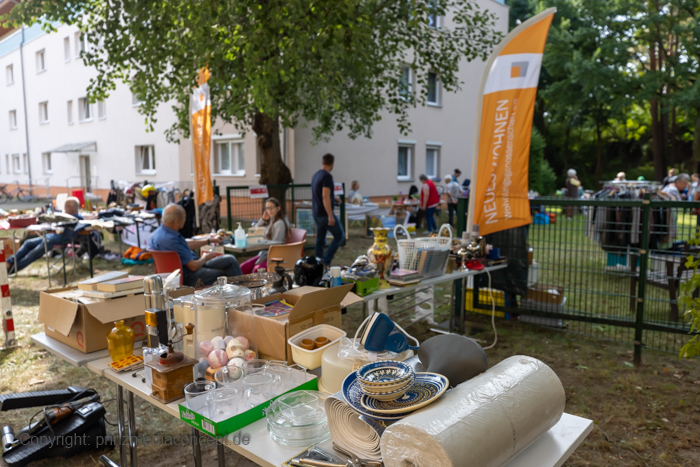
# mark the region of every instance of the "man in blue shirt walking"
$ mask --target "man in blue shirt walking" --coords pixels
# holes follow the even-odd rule
[[[322,168],[313,175],[311,183],[312,195],[312,211],[316,226],[316,235],[315,256],[322,259],[326,267],[330,267],[331,263],[336,252],[342,241],[344,233],[338,218],[333,212],[333,197],[334,183],[331,173],[334,163],[334,156],[329,153],[322,156]],[[331,232],[333,239],[324,255],[325,240],[327,232]]]
[[[149,240],[149,249],[157,251],[175,251],[178,255],[182,264],[183,285],[195,286],[199,278],[205,286],[213,284],[219,276],[235,276],[243,274],[235,257],[231,255],[223,255],[217,257],[215,253],[211,252],[198,259],[192,250],[208,244],[216,244],[221,241],[217,238],[186,241],[179,231],[184,226],[186,219],[186,214],[183,207],[175,204],[170,204],[163,210],[162,223],[156,230]]]

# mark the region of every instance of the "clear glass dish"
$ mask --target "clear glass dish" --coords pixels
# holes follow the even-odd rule
[[[327,440],[330,436],[327,417],[324,409],[325,395],[317,391],[296,391],[280,397],[272,403],[266,412],[269,433],[272,439],[280,445],[298,447],[304,447]]]

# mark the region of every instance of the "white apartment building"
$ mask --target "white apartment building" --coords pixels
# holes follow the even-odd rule
[[[102,102],[91,104],[86,100],[86,90],[96,71],[85,66],[79,56],[86,45],[73,25],[57,25],[57,32],[46,34],[37,25],[0,36],[0,184],[28,184],[30,176],[42,195],[45,184],[56,194],[76,187],[105,196],[112,180],[192,183],[191,147],[189,141],[173,144],[167,142],[164,133],[174,122],[175,116],[168,104],[159,109],[154,131],[148,132],[136,101],[127,86],[121,84]],[[429,105],[409,111],[412,133],[407,136],[401,135],[394,117],[388,114],[373,127],[373,137],[352,140],[342,133],[332,136],[329,141],[312,145],[311,128],[285,129],[282,136],[283,158],[291,170],[296,183],[308,183],[320,164],[322,155],[329,151],[336,156],[334,178],[348,186],[352,180],[359,180],[363,196],[387,196],[408,191],[422,173],[437,178],[459,167],[465,177],[470,178],[478,88],[484,66],[480,60],[460,65],[462,90],[456,93],[443,93],[437,76]],[[220,186],[244,186],[258,184],[259,164],[253,131],[241,135],[232,125],[214,124],[217,135],[212,136],[212,159],[213,177]],[[477,0],[478,5],[497,14],[497,30],[505,34],[508,28],[508,7],[496,0]],[[406,79],[415,90],[415,79],[406,67]],[[450,18],[439,18],[449,27]],[[8,0],[0,0],[0,10]]]

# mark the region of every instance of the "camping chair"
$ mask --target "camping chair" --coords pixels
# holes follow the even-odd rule
[[[292,243],[281,245],[271,245],[268,251],[267,268],[268,271],[274,271],[275,264],[272,261],[272,259],[281,259],[284,261],[279,264],[287,270],[292,270],[294,267],[297,260],[301,259],[303,252],[304,242],[298,242],[296,243]]]
[[[180,275],[180,285],[184,284],[183,283],[184,271],[182,271],[183,267],[179,255],[174,251],[162,251],[148,250],[153,256],[156,274],[167,273],[171,273],[179,269],[181,270]]]
[[[307,234],[307,231],[304,229],[295,228],[291,228],[289,237],[285,243],[288,244],[303,242],[305,242]]]

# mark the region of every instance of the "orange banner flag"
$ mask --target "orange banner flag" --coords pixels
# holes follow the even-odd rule
[[[530,224],[531,220],[528,191],[529,155],[533,115],[538,82],[545,43],[551,22],[556,9],[550,8],[523,23],[510,32],[489,58],[481,81],[474,155],[472,170],[473,184],[468,215],[468,230],[475,224],[479,226],[479,234],[484,235],[512,228]]]
[[[214,198],[210,166],[211,134],[211,106],[209,85],[205,83],[209,77],[208,69],[204,68],[199,72],[198,81],[199,86],[194,89],[191,98],[190,108],[191,116],[191,134],[193,149],[194,188],[196,204],[201,204]]]

